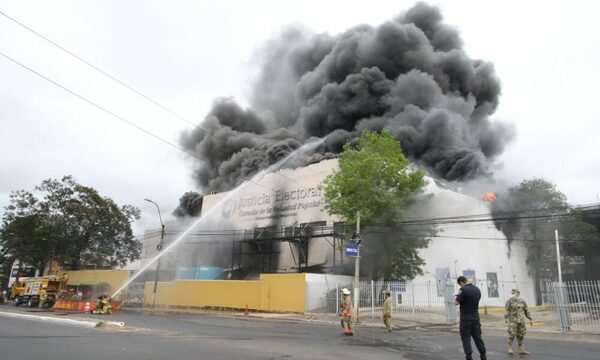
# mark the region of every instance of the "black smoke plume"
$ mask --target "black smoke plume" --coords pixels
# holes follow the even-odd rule
[[[314,155],[303,160],[306,164],[339,153],[344,143],[366,129],[377,130],[388,128],[400,142],[406,155],[429,170],[433,175],[449,180],[467,180],[487,173],[491,161],[501,153],[513,134],[512,127],[489,120],[499,104],[500,84],[491,63],[469,58],[462,48],[462,41],[456,29],[443,23],[439,8],[419,2],[409,10],[379,26],[359,25],[339,35],[309,34],[302,30],[289,28],[276,39],[268,43],[260,54],[261,71],[253,86],[249,109],[243,109],[231,99],[219,99],[199,129],[182,134],[180,142],[185,149],[195,153],[202,160],[196,162],[194,177],[203,191],[227,191],[314,138],[326,138]]]
[[[182,218],[188,216],[195,217],[199,215],[201,211],[202,207],[203,199],[203,195],[196,192],[191,191],[185,193],[180,197],[179,202],[179,206],[173,211],[173,215],[177,217]]]

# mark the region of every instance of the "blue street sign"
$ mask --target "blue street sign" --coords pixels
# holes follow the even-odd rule
[[[345,247],[345,255],[349,257],[357,257],[358,255],[358,245],[354,244],[346,244]]]

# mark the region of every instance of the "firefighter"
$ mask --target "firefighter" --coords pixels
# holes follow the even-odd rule
[[[382,314],[384,324],[388,332],[392,332],[392,323],[391,319],[392,313],[392,306],[391,293],[389,290],[385,291],[385,299],[383,305],[383,314]]]
[[[107,294],[104,294],[100,296],[99,295],[97,304],[96,309],[90,311],[94,314],[111,314],[112,312],[112,306],[110,302],[110,299]]]
[[[346,288],[342,288],[343,299],[340,307],[341,309],[341,323],[343,330],[344,335],[349,336],[353,336],[352,321],[352,299],[350,295],[350,291]]]
[[[505,317],[505,321],[508,325],[508,347],[507,351],[509,354],[513,354],[513,342],[516,336],[519,349],[519,355],[529,355],[531,354],[525,350],[523,343],[524,337],[526,333],[526,318],[529,319],[530,325],[533,324],[531,315],[528,309],[527,304],[525,301],[519,298],[520,292],[518,289],[514,289],[510,292],[514,295],[507,302],[505,306],[506,312]]]
[[[44,303],[45,303],[47,297],[46,295],[46,291],[44,290],[43,289],[40,293],[38,305],[38,307],[42,308]]]
[[[63,273],[63,274],[60,280],[60,284],[59,289],[66,289],[66,286],[68,281],[68,277],[67,273]]]

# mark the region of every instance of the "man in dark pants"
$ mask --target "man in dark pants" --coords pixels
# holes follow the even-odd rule
[[[471,337],[472,337],[479,352],[481,360],[487,360],[485,345],[481,337],[481,327],[478,309],[479,301],[481,297],[481,292],[475,285],[467,283],[467,279],[463,276],[457,278],[457,282],[460,287],[459,293],[456,297],[455,304],[460,305],[460,334],[464,351],[466,356],[466,360],[472,360],[472,354]]]

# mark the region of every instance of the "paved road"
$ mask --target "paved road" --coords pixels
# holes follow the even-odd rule
[[[342,356],[346,359],[394,359],[453,360],[464,359],[457,334],[433,331],[399,331],[389,334],[378,328],[359,328],[353,338],[341,336],[339,326],[323,324],[290,322],[227,316],[155,316],[131,314],[118,314],[107,317],[96,318],[125,322],[129,327],[125,330],[109,330],[10,318],[0,316],[0,359],[9,360],[121,359],[125,360],[180,359],[338,359]],[[552,360],[575,359],[598,359],[600,345],[565,341],[529,340],[528,347],[538,359]],[[504,341],[502,337],[486,336],[490,359],[501,359],[512,358],[504,353]]]

